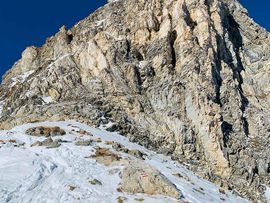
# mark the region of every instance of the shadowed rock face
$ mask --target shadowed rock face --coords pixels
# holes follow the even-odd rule
[[[187,162],[192,169],[204,177],[222,185],[238,189],[242,194],[254,200],[257,198],[263,200],[264,186],[270,183],[269,175],[270,171],[269,145],[270,131],[270,59],[270,35],[249,18],[246,10],[235,0],[121,0],[112,1],[68,30],[63,26],[55,36],[48,39],[42,48],[30,47],[23,52],[22,57],[5,76],[0,90],[3,107],[0,127],[5,129],[27,122],[73,119],[97,126],[112,121],[117,124],[112,128],[134,141],[164,154],[171,155],[173,159]]]

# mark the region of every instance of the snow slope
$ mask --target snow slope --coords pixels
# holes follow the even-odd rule
[[[138,202],[139,199],[144,202],[154,203],[175,202],[180,202],[169,197],[157,196],[148,196],[144,194],[127,194],[117,190],[119,184],[121,180],[119,173],[113,173],[113,171],[122,170],[121,166],[107,166],[97,163],[95,159],[88,157],[94,153],[97,146],[111,148],[105,141],[115,141],[122,144],[127,148],[132,149],[137,149],[147,154],[145,162],[156,168],[181,190],[184,197],[183,202],[205,203],[210,202],[216,203],[221,202],[236,203],[249,202],[237,196],[228,191],[221,193],[218,187],[211,183],[199,178],[180,164],[173,161],[163,155],[157,154],[129,141],[124,137],[117,134],[94,128],[72,121],[66,122],[48,122],[29,124],[16,127],[9,131],[0,131],[0,202],[32,202],[36,203],[47,202],[87,202],[96,203],[120,202],[119,196],[126,202]],[[66,131],[66,135],[59,137],[54,137],[53,139],[61,138],[67,142],[61,144],[59,148],[48,149],[40,146],[30,147],[35,142],[44,140],[44,137],[36,137],[24,134],[29,127],[42,126],[58,126]],[[77,138],[86,139],[88,135],[83,136],[79,134],[79,130],[84,130],[93,134],[92,139],[101,138],[101,142],[95,142],[89,146],[76,146],[74,143]],[[101,184],[92,185],[88,181],[93,179],[100,180]],[[182,174],[182,177],[175,177],[176,173]],[[126,154],[121,154],[121,156],[131,156]]]
[[[268,187],[266,186],[265,196],[268,202],[269,201],[270,203],[270,187]]]

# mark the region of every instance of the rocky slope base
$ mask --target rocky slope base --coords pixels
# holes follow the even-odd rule
[[[151,203],[203,203],[207,202],[224,203],[249,203],[244,199],[238,197],[230,191],[220,188],[209,182],[199,178],[180,164],[163,155],[157,154],[127,140],[128,139],[117,134],[94,128],[72,121],[66,122],[45,122],[18,126],[8,131],[0,131],[0,202],[19,202],[23,203],[50,202],[115,203],[136,203],[140,202]]]
[[[72,119],[97,126],[114,121],[108,130],[117,131],[132,141],[169,156],[176,160],[190,164],[190,168],[202,176],[224,187],[236,189],[242,194],[255,202],[266,201],[264,194],[270,182],[270,151],[269,147],[270,129],[270,48],[270,35],[249,18],[246,10],[235,0],[121,0],[110,2],[69,30],[63,27],[40,48],[30,47],[23,52],[22,57],[5,76],[0,90],[2,109],[0,128],[7,129],[27,122],[67,120]]]

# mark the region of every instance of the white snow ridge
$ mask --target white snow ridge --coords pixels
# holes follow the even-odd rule
[[[0,202],[20,202],[24,203],[55,202],[71,202],[88,202],[95,203],[128,202],[164,203],[183,202],[205,203],[210,202],[216,203],[220,202],[227,203],[240,203],[248,201],[234,195],[230,191],[226,191],[209,182],[199,178],[180,164],[163,155],[157,154],[129,141],[124,137],[117,134],[94,128],[74,121],[67,122],[48,122],[29,124],[16,127],[9,131],[0,131]],[[124,192],[121,188],[121,183],[124,176],[122,171],[127,167],[126,163],[133,163],[131,162],[143,163],[141,168],[150,168],[154,171],[159,171],[163,178],[183,194],[177,198],[156,194],[147,194],[143,192],[133,193]],[[114,146],[115,143],[133,152],[140,152],[141,158],[131,153],[127,153],[127,150],[119,151]],[[141,171],[140,177],[136,177],[137,173],[135,173],[133,178],[147,179],[151,174]],[[54,129],[49,132],[48,129]]]

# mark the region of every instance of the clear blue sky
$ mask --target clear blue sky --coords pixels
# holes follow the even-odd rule
[[[61,26],[64,25],[70,27],[80,20],[87,16],[99,7],[105,4],[107,0],[3,0],[0,4],[0,76],[4,74],[4,72],[12,66],[14,62],[20,58],[22,52],[26,46],[34,45],[41,46],[44,42],[46,38],[56,33]],[[270,6],[270,0],[240,0],[249,11],[251,16],[261,25],[270,30],[270,18],[269,14]]]
[[[84,18],[101,6],[105,4],[108,0],[1,0],[0,5],[0,77],[21,57],[21,53],[25,48],[27,46],[33,45],[40,46],[45,42],[46,38],[56,33],[63,24],[69,27],[73,26],[75,23]]]

